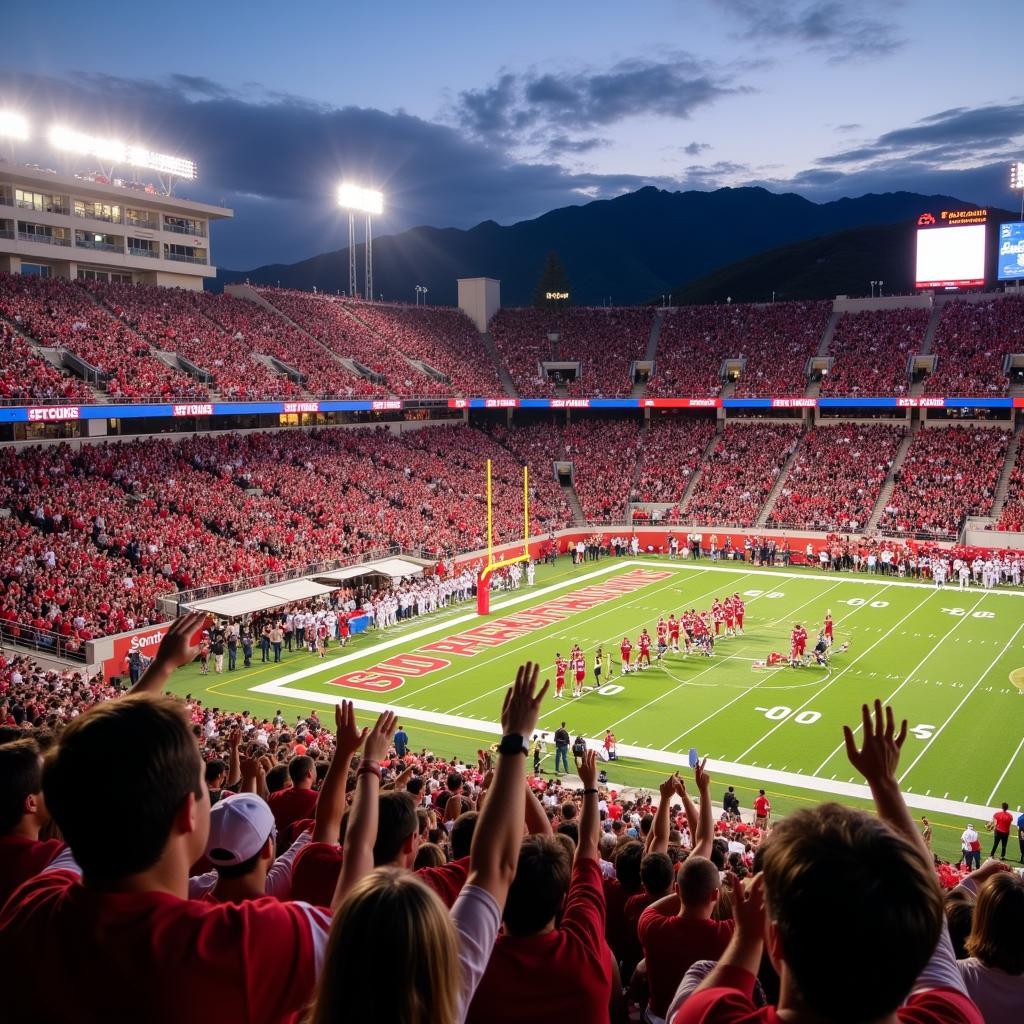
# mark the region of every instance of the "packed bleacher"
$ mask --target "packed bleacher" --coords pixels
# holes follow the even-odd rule
[[[0,506],[12,511],[0,524],[0,615],[8,628],[43,629],[80,641],[161,620],[156,601],[170,591],[253,577],[364,552],[388,544],[429,549],[430,554],[474,549],[483,546],[484,462],[492,458],[496,540],[521,536],[521,465],[507,450],[476,430],[432,427],[396,436],[386,431],[200,436],[177,442],[155,439],[77,449],[60,446],[0,450]],[[564,526],[569,518],[562,494],[550,474],[534,476],[530,507],[535,531]]]
[[[680,503],[694,473],[700,465],[702,456],[715,432],[715,420],[700,418],[679,418],[662,416],[653,418],[647,431],[642,433],[638,470],[631,494],[631,502]]]
[[[82,283],[104,306],[156,350],[173,352],[213,375],[213,386],[221,397],[232,399],[287,397],[301,394],[300,389],[282,374],[274,372],[253,357],[254,349],[244,341],[226,332],[203,314],[203,292],[153,286],[89,281]]]
[[[350,307],[339,298],[324,295],[277,288],[260,288],[259,293],[298,326],[341,357],[352,359],[384,379],[384,384],[388,393],[404,396],[445,396],[453,389],[413,366],[399,350],[379,336],[349,311]]]
[[[417,308],[399,304],[346,301],[345,305],[357,318],[367,324],[379,338],[411,358],[420,360],[449,378],[454,394],[478,396],[496,396],[503,393],[500,378],[481,342],[480,336],[472,322],[460,309],[426,306]]]
[[[799,425],[772,423],[728,424],[713,445],[694,488],[681,512],[683,518],[694,523],[749,526],[754,524],[785,462],[798,443],[801,429]]]
[[[899,396],[909,393],[910,379],[908,372],[908,357],[919,353],[923,344],[930,314],[928,309],[905,308],[891,310],[846,312],[838,320],[828,351],[834,361],[828,374],[822,379],[821,394],[828,396]]]
[[[488,327],[520,396],[548,396],[554,392],[556,381],[541,371],[541,362],[580,362],[580,374],[562,384],[567,394],[574,396],[629,396],[633,386],[630,374],[632,361],[644,359],[655,313],[651,307],[579,308],[559,312],[530,308],[500,309]],[[549,335],[559,335],[555,341],[549,340]]]
[[[208,397],[207,389],[192,377],[169,367],[158,359],[145,339],[98,305],[80,285],[58,278],[0,274],[0,315],[43,347],[64,349],[83,360],[100,373],[102,389],[115,398],[154,397]]]
[[[925,389],[929,394],[956,396],[985,396],[995,394],[1005,394],[1009,381],[1004,365],[1005,355],[1024,351],[1024,299],[1008,296],[979,302],[951,301],[943,305],[931,350],[938,358],[937,370],[926,379]]]
[[[968,515],[986,516],[991,510],[1010,435],[1006,429],[956,426],[943,429],[922,429],[915,434],[902,465],[895,475],[895,486],[878,523],[880,530],[939,537],[956,536]]]
[[[768,516],[768,525],[820,530],[863,531],[866,527],[898,448],[902,433],[899,428],[883,425],[843,424],[834,426],[821,426],[805,434],[779,494]]]
[[[647,390],[650,395],[716,396],[721,389],[720,370],[724,358],[747,360],[734,389],[736,397],[791,396],[803,394],[807,384],[806,361],[816,354],[831,312],[830,302],[781,302],[768,304],[728,304],[681,307],[663,311],[663,322],[657,351],[656,372]]]
[[[0,320],[0,401],[37,403],[66,401],[71,402],[85,402],[91,398],[91,390],[80,380],[59,370],[36,354],[20,334],[8,322]]]
[[[1006,501],[1001,512],[996,528],[1000,530],[1006,530],[1014,532],[1024,532],[1024,446],[1018,442],[1017,452],[1013,467],[1010,472]]]

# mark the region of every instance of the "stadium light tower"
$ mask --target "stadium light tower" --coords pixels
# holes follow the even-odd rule
[[[349,219],[349,288],[350,296],[354,297],[357,292],[357,280],[355,254],[355,213],[365,213],[365,269],[364,276],[365,296],[369,302],[373,300],[372,231],[372,216],[381,214],[383,210],[383,196],[381,192],[369,189],[344,181],[338,188],[337,201],[340,208],[347,210]]]
[[[1021,191],[1021,220],[1024,221],[1024,161],[1016,161],[1011,164],[1010,186],[1011,190],[1017,191]]]
[[[29,125],[27,119],[22,115],[12,111],[0,110],[0,137],[15,141],[22,141],[29,138]]]

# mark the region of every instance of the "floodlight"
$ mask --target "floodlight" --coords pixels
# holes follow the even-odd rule
[[[0,137],[4,137],[23,141],[29,137],[29,128],[27,119],[18,113],[0,110]]]
[[[382,215],[383,205],[383,196],[381,192],[369,189],[350,183],[343,183],[338,187],[337,200],[339,206],[350,211],[361,212],[374,215]]]
[[[1010,186],[1011,190],[1024,190],[1024,161],[1017,161],[1011,164],[1011,175]]]
[[[116,139],[106,139],[89,135],[60,125],[55,125],[49,131],[49,141],[55,148],[94,157],[112,165],[125,165],[153,170],[159,173],[192,180],[196,178],[196,165],[192,160],[153,152],[143,146],[126,144]]]

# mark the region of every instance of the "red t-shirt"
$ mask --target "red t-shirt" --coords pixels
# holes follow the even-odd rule
[[[336,844],[321,842],[311,842],[300,851],[295,860],[292,875],[292,899],[304,901],[319,906],[330,907],[343,861],[343,849]],[[435,891],[448,908],[452,907],[468,876],[469,858],[465,857],[439,867],[423,868],[414,873]]]
[[[267,898],[236,904],[216,904],[159,893],[102,893],[83,887],[73,872],[54,869],[26,883],[0,913],[0,961],[14,968],[19,984],[6,986],[4,1013],[9,1020],[73,1020],[87,1024],[122,1018],[126,1012],[155,1024],[207,1020],[274,1023],[293,1020],[309,1002],[325,954],[329,915],[308,905]]]
[[[740,968],[728,968],[726,979],[737,987],[715,987],[696,992],[686,1000],[672,1019],[671,1024],[783,1024],[775,1006],[756,1008],[751,1000],[755,977]],[[904,1024],[983,1024],[983,1018],[974,1003],[965,995],[952,989],[934,988],[912,994],[896,1012],[897,1018]],[[841,999],[842,993],[837,991],[836,998]]]
[[[39,841],[16,835],[0,836],[0,909],[4,905],[9,897],[19,886],[45,869],[64,846],[63,841],[58,839]]]
[[[631,941],[635,941],[637,950],[639,948],[638,925],[642,913],[657,899],[643,888],[639,893],[629,896],[626,901],[623,913],[624,923]]]
[[[766,797],[763,797],[759,795],[754,802],[755,815],[762,818],[767,817],[770,806],[769,802]]]
[[[273,813],[279,834],[284,833],[291,824],[297,821],[314,817],[318,793],[311,789],[300,789],[290,787],[270,794],[268,804]]]
[[[1010,812],[1000,810],[994,814],[993,818],[994,824],[994,828],[997,833],[1009,833],[1013,822],[1013,817]]]
[[[500,933],[467,1015],[467,1024],[489,1024],[509,1018],[511,1006],[518,1021],[576,1020],[594,1024],[608,1023],[611,989],[612,953],[603,937],[605,922],[605,904],[598,861],[587,858],[576,862],[559,926],[546,933],[521,938]]]
[[[733,933],[733,920],[721,921],[692,919],[662,913],[650,906],[639,919],[638,933],[646,961],[650,993],[649,1001],[651,1011],[659,1017],[665,1017],[683,975],[698,960],[718,960],[725,951]]]

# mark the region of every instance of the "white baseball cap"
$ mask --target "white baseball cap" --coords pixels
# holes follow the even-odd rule
[[[262,849],[268,837],[276,833],[274,816],[266,802],[255,794],[241,793],[223,798],[211,809],[209,837],[206,850],[206,858],[215,866],[232,866],[241,864],[253,857]]]

